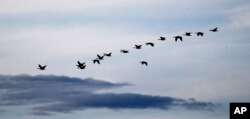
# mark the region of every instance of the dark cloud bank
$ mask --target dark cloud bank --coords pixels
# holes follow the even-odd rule
[[[33,108],[31,113],[37,115],[49,115],[55,113],[68,113],[77,110],[82,110],[90,108],[98,108],[121,109],[138,109],[153,108],[164,109],[166,110],[173,107],[179,107],[188,109],[199,110],[212,110],[215,108],[215,104],[209,102],[205,102],[197,101],[194,99],[188,100],[171,97],[163,96],[159,96],[145,95],[133,93],[122,93],[118,94],[110,93],[96,93],[96,91],[101,90],[112,88],[116,88],[129,85],[130,84],[124,83],[113,83],[105,81],[97,80],[90,78],[84,79],[67,77],[65,76],[41,75],[36,76],[22,75],[12,76],[4,75],[0,75],[0,106],[7,106],[24,105],[37,104]]]

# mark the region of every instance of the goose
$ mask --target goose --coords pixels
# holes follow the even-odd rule
[[[149,66],[147,65],[149,64],[145,61],[143,61],[139,62],[143,65]]]
[[[147,42],[144,44],[149,45],[152,47],[154,47],[154,43],[150,42]]]
[[[45,70],[46,66],[47,65],[41,66],[39,63],[38,67],[39,65],[38,69],[43,70]]]
[[[186,33],[182,35],[186,36],[192,36],[191,33],[192,32],[186,32]]]
[[[111,57],[112,53],[111,52],[109,53],[105,53],[102,55],[109,57]]]
[[[203,36],[205,34],[202,32],[196,32],[197,36]]]
[[[218,31],[218,27],[217,27],[213,29],[211,29],[208,31],[217,32]]]
[[[92,60],[94,64],[96,63],[100,64],[100,60],[99,59],[95,59],[93,60]]]
[[[104,55],[102,56],[101,56],[97,54],[97,56],[99,60],[103,60],[104,59]]]
[[[122,50],[119,52],[124,53],[129,53],[129,51],[127,50]]]
[[[76,66],[80,67],[86,64],[84,63],[86,62],[81,63],[80,61],[76,62],[78,63]]]
[[[174,39],[175,37],[175,41],[176,43],[179,38],[181,42],[182,40],[183,42],[183,40],[181,36],[175,36]]]
[[[157,39],[162,41],[166,40],[166,38],[161,36],[160,39]]]
[[[78,66],[79,69],[85,69],[86,67],[86,65],[82,65],[84,66]]]
[[[135,47],[133,48],[137,49],[141,49],[142,45],[135,45]]]

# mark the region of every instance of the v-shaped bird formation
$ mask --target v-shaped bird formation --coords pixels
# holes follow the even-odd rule
[[[93,62],[93,64],[101,64],[101,60],[104,60],[105,57],[112,57],[112,52],[108,53],[103,53],[103,55],[99,55],[98,53],[96,58],[92,60]],[[182,35],[182,36],[178,35],[173,37],[175,42],[179,41],[178,40],[182,42],[183,40],[183,36],[188,36],[192,36],[193,32],[187,32]],[[78,68],[82,70],[86,68],[86,64],[85,62],[81,63],[80,61],[77,61],[77,66],[76,64],[77,68]],[[195,32],[194,35],[195,33],[197,37],[200,37],[204,36],[205,33],[203,32]],[[40,64],[38,64],[38,69],[41,70],[45,70],[47,65],[43,65],[43,66]],[[155,45],[155,43],[151,42],[146,42],[145,45],[148,46],[154,47]],[[142,49],[142,44],[138,45],[134,45],[134,49],[138,50]],[[146,61],[141,61],[139,62],[141,65],[148,66],[148,62]],[[129,53],[129,50],[121,49],[120,52],[121,53],[125,54]],[[214,28],[209,30],[211,32],[218,32],[218,27]],[[166,37],[160,36],[158,39],[158,40],[163,41],[167,40],[166,39]]]

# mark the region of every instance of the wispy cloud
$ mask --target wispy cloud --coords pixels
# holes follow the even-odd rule
[[[26,27],[34,25],[46,25],[50,26],[65,25],[72,25],[72,23],[85,24],[91,23],[106,24],[110,26],[116,24],[120,26],[143,27],[142,30],[146,27],[152,28],[156,27],[158,28],[173,27],[172,29],[176,27],[182,27],[187,26],[192,27],[202,25],[209,23],[214,24],[220,22],[222,17],[217,14],[224,7],[219,6],[220,4],[224,4],[224,2],[218,1],[213,0],[205,2],[201,0],[186,0],[188,1],[178,0],[174,1],[170,0],[161,0],[147,1],[139,0],[135,1],[127,0],[118,0],[97,1],[75,0],[71,1],[65,0],[61,0],[60,2],[51,0],[38,1],[30,0],[19,1],[17,0],[11,1],[3,0],[0,9],[0,26],[14,26],[16,27],[21,25]],[[219,11],[211,11],[209,7],[203,7],[204,5],[208,6],[213,6],[213,8]]]
[[[126,83],[114,83],[103,81],[91,79],[87,79],[73,78],[64,76],[42,75],[35,76],[23,75],[12,76],[0,75],[0,90],[1,96],[0,101],[0,105],[4,106],[17,105],[42,104],[42,106],[37,106],[33,107],[33,111],[30,113],[37,115],[49,115],[55,113],[68,113],[77,110],[82,110],[90,108],[98,108],[121,109],[143,109],[148,108],[169,109],[172,107],[179,107],[188,109],[201,110],[211,110],[215,108],[215,104],[208,102],[204,102],[193,100],[187,100],[173,97],[159,96],[145,95],[133,93],[122,93],[118,94],[112,93],[97,93],[98,90],[108,89],[111,88],[125,86],[130,85]]]
[[[238,28],[242,29],[243,27],[243,29],[248,28],[249,30],[250,26],[250,20],[249,22],[250,16],[250,12],[249,14],[250,8],[250,3],[246,4],[240,5],[236,7],[235,7],[227,12],[227,14],[228,14],[231,21],[231,25],[230,27],[234,28]]]
[[[90,1],[86,0],[59,0],[61,1],[53,0],[45,0],[41,1],[37,0],[21,0],[23,1],[15,0],[10,1],[8,0],[1,0],[0,14],[19,14],[34,13],[55,12],[71,12],[80,11],[85,13],[88,12],[96,13],[106,11],[115,11],[118,9],[132,8],[139,7],[147,7],[152,6],[156,7],[160,5],[161,6],[166,6],[166,8],[170,8],[169,7],[173,8],[173,4],[178,5],[179,5],[180,9],[181,7],[188,6],[192,4],[195,7],[199,7],[201,3],[202,4],[209,4],[220,3],[219,1],[213,0],[205,2],[201,0],[186,0],[188,1],[178,0],[174,1],[170,0],[159,0],[149,1],[139,0],[135,1],[129,0],[110,0],[102,1],[94,0]]]

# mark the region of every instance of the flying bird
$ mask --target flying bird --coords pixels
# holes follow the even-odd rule
[[[205,34],[202,32],[196,32],[197,36],[203,36]]]
[[[124,53],[129,53],[129,51],[127,50],[122,50],[119,52]]]
[[[217,27],[213,29],[211,29],[208,31],[217,32],[218,31],[218,27]]]
[[[143,61],[139,62],[143,65],[149,66],[147,65],[149,64],[145,61]]]
[[[100,64],[100,60],[99,59],[95,59],[93,60],[92,60],[94,64],[96,63]]]
[[[183,40],[181,36],[175,36],[174,39],[175,37],[175,41],[176,43],[179,38],[181,42],[182,40],[183,42]]]
[[[97,56],[99,60],[103,60],[104,59],[104,55],[102,56],[101,56],[97,54]]]
[[[141,49],[142,45],[135,45],[135,47],[133,48],[137,49]]]
[[[162,41],[166,40],[166,38],[161,36],[160,39],[157,39]]]
[[[76,66],[80,67],[85,65],[85,62],[81,63],[80,61],[76,62],[78,63]]]
[[[111,52],[109,53],[104,53],[104,56],[111,57],[112,53]]]
[[[47,65],[41,66],[39,63],[38,68],[38,69],[43,70],[45,70],[46,66]]]
[[[79,69],[85,69],[86,67],[86,65],[82,65],[84,66],[78,66]]]
[[[192,36],[191,33],[192,32],[186,32],[186,33],[182,35],[186,36]]]
[[[153,47],[154,47],[154,43],[150,42],[147,42],[144,44],[152,46]]]

